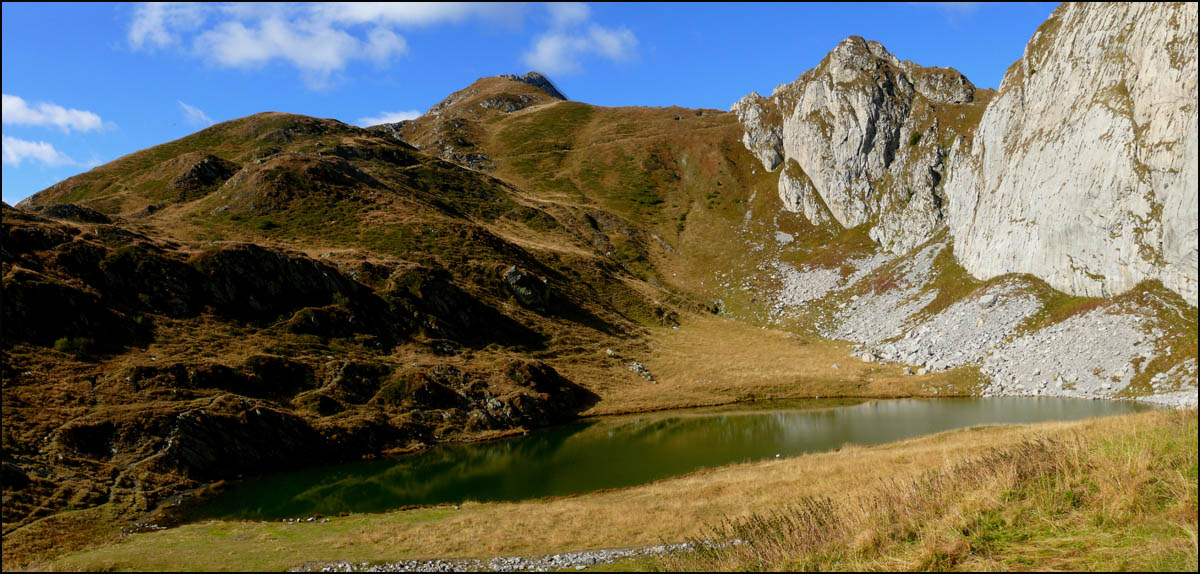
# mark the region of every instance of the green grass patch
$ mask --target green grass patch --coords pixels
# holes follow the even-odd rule
[[[89,357],[95,350],[95,342],[92,338],[83,337],[73,338],[63,337],[56,340],[53,345],[54,350],[64,353],[70,354],[78,358],[82,358]]]
[[[953,248],[949,245],[936,255],[932,263],[933,277],[927,289],[936,289],[937,294],[933,301],[921,311],[922,317],[931,317],[944,310],[956,302],[961,300],[982,287],[999,282],[1002,278],[995,278],[985,282],[974,278],[957,261],[953,253]]]
[[[591,120],[595,113],[595,108],[587,104],[575,102],[561,102],[529,115],[507,123],[498,134],[498,142],[506,155],[511,156],[567,150],[576,146],[576,133]]]
[[[1031,333],[1074,316],[1080,315],[1105,306],[1109,301],[1103,298],[1069,295],[1056,290],[1040,279],[1030,277],[1031,288],[1042,302],[1042,308],[1018,326],[1017,333]]]
[[[869,236],[870,224],[842,230],[839,226],[831,226],[827,229],[811,227],[803,232],[793,234],[795,238],[793,250],[781,256],[781,260],[796,266],[808,266],[838,269],[846,276],[854,271],[848,260],[869,255],[877,250],[878,246]]]
[[[331,519],[327,522],[289,524],[274,522],[207,522],[187,525],[165,531],[144,533],[125,538],[118,543],[58,559],[52,562],[52,568],[62,570],[201,571],[283,571],[307,562],[337,561],[351,555],[355,561],[383,561],[417,557],[405,552],[403,539],[389,539],[386,533],[393,527],[437,521],[453,514],[454,510],[436,507],[391,513],[384,516],[364,515]]]
[[[1132,305],[1148,310],[1153,319],[1152,324],[1162,331],[1155,354],[1151,359],[1141,365],[1141,369],[1133,378],[1128,386],[1120,392],[1120,396],[1138,396],[1151,393],[1150,379],[1157,373],[1164,372],[1185,361],[1196,358],[1200,348],[1198,344],[1198,332],[1200,328],[1195,307],[1191,307],[1177,294],[1165,287],[1159,281],[1143,281],[1132,290],[1116,298],[1117,304]]]

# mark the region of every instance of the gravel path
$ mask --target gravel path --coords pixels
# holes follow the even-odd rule
[[[567,569],[581,570],[599,564],[609,563],[632,557],[653,556],[692,549],[692,543],[682,543],[624,549],[611,549],[571,552],[534,557],[498,557],[487,560],[471,559],[406,560],[382,563],[358,562],[338,562],[307,565],[292,571],[349,572],[446,572],[469,571],[514,572],[542,572]]]

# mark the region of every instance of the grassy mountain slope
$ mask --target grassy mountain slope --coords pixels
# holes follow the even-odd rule
[[[423,154],[389,137],[332,121],[279,114],[261,114],[215,126],[183,139],[135,153],[54,186],[22,203],[29,212],[4,207],[4,440],[6,472],[28,487],[5,493],[5,532],[59,511],[113,501],[141,513],[173,493],[198,482],[458,438],[488,436],[556,422],[595,403],[598,396],[558,373],[553,363],[591,372],[594,379],[636,379],[623,366],[606,360],[602,349],[700,306],[666,289],[646,284],[603,255],[536,201],[496,179]]]
[[[775,397],[973,395],[979,388],[975,367],[910,377],[897,365],[866,364],[850,357],[850,345],[825,339],[813,325],[856,293],[886,288],[904,257],[782,319],[772,312],[780,264],[852,274],[850,259],[878,254],[865,229],[812,224],[802,215],[781,210],[776,173],[767,173],[741,142],[742,129],[733,113],[678,108],[600,107],[560,99],[530,84],[499,77],[479,80],[414,121],[363,129],[332,120],[265,112],[134,153],[58,184],[3,212],[4,530],[6,553],[23,563],[113,536],[117,524],[170,520],[173,507],[212,481],[359,456],[419,449],[441,441],[489,439],[572,418]],[[949,256],[935,259],[927,315],[944,309],[981,289]],[[1098,303],[1064,298],[1046,288],[1046,325]],[[1194,320],[1178,323],[1172,361],[1195,347]],[[725,373],[701,372],[717,356]]]

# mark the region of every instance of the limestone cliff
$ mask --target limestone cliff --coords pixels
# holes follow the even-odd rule
[[[974,276],[985,278],[1013,272],[1037,275],[1059,290],[1091,296],[1120,294],[1144,279],[1157,279],[1196,306],[1197,299],[1197,4],[1103,4],[1062,4],[1033,36],[1020,59],[1009,68],[994,100],[987,107],[968,153],[955,154],[946,188],[956,257]]]
[[[872,223],[871,237],[893,252],[904,252],[927,240],[943,224],[945,204],[942,184],[946,159],[952,149],[965,143],[991,92],[979,91],[959,72],[946,68],[930,68],[897,59],[878,43],[851,36],[842,42],[815,67],[790,84],[779,85],[768,99],[753,92],[732,106],[745,130],[743,143],[769,170],[782,169],[778,190],[787,210],[802,212],[816,225],[832,220],[847,228]]]

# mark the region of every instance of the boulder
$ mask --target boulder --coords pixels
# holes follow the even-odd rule
[[[503,280],[507,288],[523,306],[539,311],[544,311],[548,308],[551,298],[551,291],[545,279],[540,279],[534,276],[527,271],[514,265],[506,269],[503,275]]]

